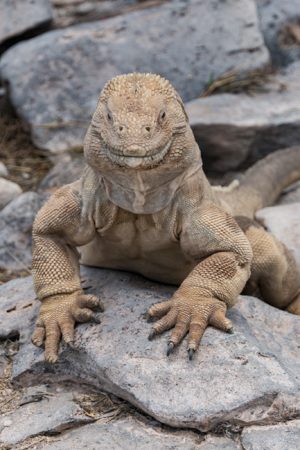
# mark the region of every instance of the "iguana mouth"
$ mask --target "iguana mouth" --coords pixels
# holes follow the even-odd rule
[[[112,149],[107,150],[107,155],[113,163],[123,166],[132,168],[136,168],[140,166],[144,167],[151,167],[155,166],[161,162],[168,152],[172,144],[172,141],[169,141],[163,148],[158,150],[156,153],[150,154],[146,154],[141,156],[139,155],[125,155],[121,153],[117,152]]]

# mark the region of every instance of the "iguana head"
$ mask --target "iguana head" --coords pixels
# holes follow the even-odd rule
[[[101,92],[96,111],[93,117],[90,129],[90,148],[86,149],[91,153],[97,152],[97,156],[106,157],[113,163],[119,166],[134,169],[149,169],[161,164],[165,160],[181,157],[179,148],[172,146],[177,135],[183,134],[188,126],[187,118],[182,101],[170,82],[158,75],[133,73],[131,74],[118,76],[109,81]]]

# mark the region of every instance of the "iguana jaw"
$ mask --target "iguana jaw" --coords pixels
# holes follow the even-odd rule
[[[113,163],[123,167],[134,168],[151,168],[160,164],[170,149],[172,144],[172,140],[170,140],[163,148],[153,153],[148,153],[144,152],[145,154],[140,156],[136,154],[120,154],[111,149],[105,148],[106,153],[108,157]],[[143,149],[138,151],[139,154],[143,153]]]

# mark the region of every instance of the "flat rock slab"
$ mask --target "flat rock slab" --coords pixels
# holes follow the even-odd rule
[[[89,423],[93,421],[90,417],[86,416],[82,410],[72,399],[72,394],[63,394],[50,396],[39,402],[29,403],[19,407],[16,411],[0,417],[0,444],[13,445],[27,438],[42,434],[48,434],[62,431],[73,426]]]
[[[52,17],[52,8],[50,0],[1,0],[0,32],[0,44],[9,39],[47,23],[51,21]]]
[[[110,19],[79,25],[62,30],[53,31],[15,46],[6,52],[1,60],[0,71],[2,78],[9,83],[10,98],[19,115],[29,124],[34,142],[37,146],[54,152],[58,152],[81,145],[90,118],[96,107],[98,95],[107,80],[118,74],[136,71],[160,73],[171,81],[186,101],[198,97],[211,78],[215,78],[230,69],[246,70],[264,67],[270,59],[258,26],[255,2],[251,0],[240,0],[238,6],[235,0],[219,1],[193,0],[186,2],[176,0],[156,7],[134,12]]]
[[[300,62],[293,64],[272,79],[266,87],[268,92],[255,94],[251,96],[244,94],[220,94],[194,100],[188,103],[186,108],[195,137],[200,146],[206,167],[218,171],[222,171],[236,169],[247,160],[254,161],[277,149],[300,144]]]
[[[297,406],[296,392],[299,387],[300,361],[296,333],[300,331],[300,319],[288,313],[280,311],[256,299],[243,297],[229,313],[235,327],[235,335],[229,335],[211,328],[205,332],[200,349],[192,362],[188,361],[185,342],[168,359],[166,352],[168,333],[149,343],[147,337],[151,327],[143,317],[146,310],[151,304],[171,296],[174,288],[152,283],[136,275],[97,269],[83,268],[82,273],[85,280],[86,291],[100,294],[106,308],[100,325],[90,324],[78,326],[76,333],[76,350],[63,348],[58,363],[50,365],[44,363],[41,349],[35,348],[30,342],[29,335],[32,331],[36,305],[30,306],[32,313],[22,323],[20,351],[14,359],[13,377],[15,381],[24,384],[70,380],[87,383],[122,397],[160,421],[173,426],[194,428],[207,431],[224,422],[243,424],[269,423],[275,420],[281,420],[283,414]],[[29,280],[19,279],[0,287],[0,295],[10,300],[12,306],[18,310],[18,301],[23,298],[34,300],[34,295]],[[0,321],[0,328],[9,321],[11,316],[7,313]],[[279,398],[283,407],[277,409]]]
[[[164,431],[159,427],[150,426],[138,420],[131,418],[124,418],[108,423],[97,423],[88,425],[83,428],[69,432],[56,442],[36,448],[43,450],[62,450],[85,449],[89,450],[94,449],[100,450],[115,449],[150,450],[157,449],[172,450],[176,449],[189,450],[235,450],[238,448],[232,439],[208,436],[205,440],[191,432],[181,431],[176,432]]]
[[[242,432],[241,439],[244,450],[299,450],[300,434],[300,420],[294,420],[289,422],[272,426],[254,427],[250,427]]]
[[[261,210],[256,213],[256,218],[273,234],[286,245],[293,254],[300,268],[300,229],[299,225],[300,221],[300,202],[297,203],[287,204],[274,207],[268,207]]]

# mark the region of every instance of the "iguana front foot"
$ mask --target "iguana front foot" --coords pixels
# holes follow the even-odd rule
[[[231,321],[225,317],[227,307],[225,303],[213,298],[202,298],[200,301],[198,295],[196,300],[194,295],[179,295],[175,294],[171,300],[155,304],[148,311],[149,318],[160,318],[155,322],[149,335],[150,340],[165,331],[174,327],[168,343],[167,356],[174,350],[176,346],[180,343],[187,333],[189,333],[187,350],[190,361],[199,346],[202,337],[206,328],[210,325],[221,330],[231,333],[233,332],[233,327]]]
[[[41,307],[39,317],[36,323],[36,327],[32,337],[32,343],[37,346],[41,346],[45,345],[45,360],[51,363],[57,362],[58,357],[59,343],[62,336],[65,343],[73,347],[75,323],[93,321],[100,324],[100,321],[93,311],[97,310],[104,311],[103,307],[99,299],[93,295],[87,295],[77,292],[70,294],[64,294],[56,295],[43,299]]]

